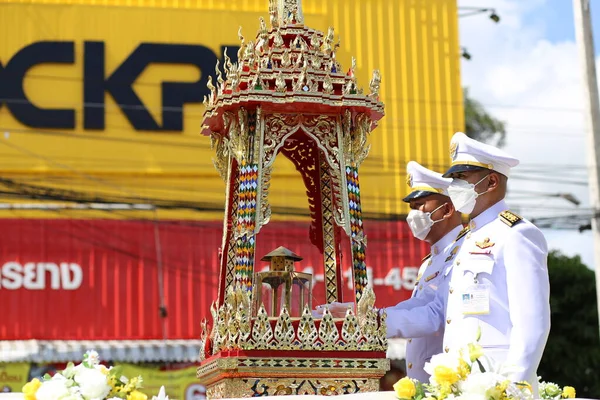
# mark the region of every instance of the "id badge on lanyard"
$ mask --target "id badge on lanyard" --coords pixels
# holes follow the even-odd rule
[[[488,284],[479,283],[476,274],[473,284],[467,286],[462,292],[462,307],[463,315],[485,315],[490,313],[490,285]]]

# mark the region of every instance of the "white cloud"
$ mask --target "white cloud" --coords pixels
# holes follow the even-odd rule
[[[578,210],[564,199],[518,195],[524,191],[554,193],[565,192],[574,194],[582,203],[579,208],[589,207],[587,186],[562,184],[555,180],[587,182],[585,142],[585,122],[582,111],[583,101],[580,60],[575,40],[553,43],[547,40],[545,34],[549,28],[543,20],[529,18],[531,14],[552,6],[547,0],[488,0],[484,6],[495,8],[502,21],[496,25],[484,15],[460,19],[461,45],[467,48],[472,57],[469,61],[463,59],[462,68],[463,85],[469,88],[471,96],[482,102],[492,114],[507,123],[507,138],[505,150],[522,160],[521,165],[514,170],[510,185],[509,204],[529,218],[574,213]],[[581,254],[583,259],[590,267],[593,263],[593,251],[590,231],[581,235],[578,231],[546,231],[550,248],[558,248],[566,254]],[[459,5],[471,6],[473,2],[459,1]]]

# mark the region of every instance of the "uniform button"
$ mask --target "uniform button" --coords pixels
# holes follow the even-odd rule
[[[467,240],[468,239],[471,237],[471,233],[468,233],[466,236]]]
[[[460,264],[460,260],[461,259],[457,260],[456,265],[459,266]]]
[[[449,293],[452,294],[453,292],[453,288],[449,288]]]
[[[421,284],[419,287],[419,290],[422,290],[423,288],[423,287]]]
[[[444,350],[447,354],[449,352],[449,348],[447,345],[444,349]]]
[[[451,323],[451,319],[447,319],[446,323],[447,321],[447,324],[450,324]]]
[[[413,364],[409,362],[408,364],[408,368],[411,369],[412,369]]]
[[[412,341],[412,339],[408,339],[408,343],[411,343]]]

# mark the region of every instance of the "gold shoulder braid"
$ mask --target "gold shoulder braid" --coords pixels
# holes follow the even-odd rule
[[[505,210],[499,214],[500,220],[506,224],[510,227],[512,227],[518,223],[522,220],[522,217],[508,210]]]
[[[454,242],[456,242],[458,241],[463,237],[470,231],[470,227],[468,225],[461,230],[455,239]]]

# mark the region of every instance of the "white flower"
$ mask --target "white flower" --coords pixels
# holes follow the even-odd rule
[[[91,368],[84,368],[76,372],[75,381],[79,384],[82,397],[87,400],[92,400],[103,399],[107,396],[111,389],[111,388],[107,381],[107,376],[102,373],[99,369]]]
[[[491,372],[487,372],[483,373],[473,373],[467,376],[466,380],[459,383],[459,388],[463,395],[467,394],[487,397],[486,393],[488,389],[493,388],[497,384],[506,380],[504,376]]]
[[[86,362],[88,367],[92,367],[98,365],[100,361],[99,355],[95,350],[91,350],[86,352],[83,358],[84,362]]]
[[[460,354],[453,352],[443,353],[433,355],[430,361],[425,363],[424,369],[428,374],[433,375],[435,368],[439,366],[443,366],[455,370],[457,370],[459,366]]]
[[[154,396],[153,395],[152,400],[169,400],[169,398],[166,394],[164,386],[161,386],[158,396]]]
[[[506,389],[506,393],[509,398],[517,400],[533,400],[533,396],[531,392],[528,388],[520,387],[514,383],[510,383]]]
[[[42,382],[41,386],[36,393],[36,400],[57,400],[62,399],[71,395],[67,386],[67,379],[62,376],[63,375],[57,373],[50,380]]]

